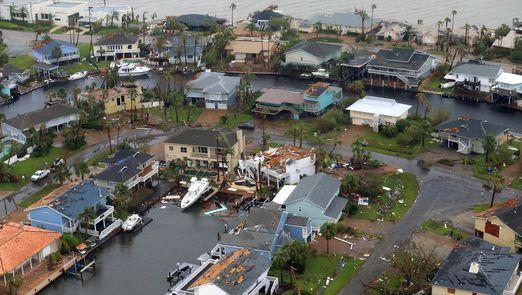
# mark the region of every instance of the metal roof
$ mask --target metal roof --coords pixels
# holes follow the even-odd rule
[[[393,99],[391,99],[373,96],[366,96],[363,98],[358,100],[348,107],[345,110],[354,111],[375,114],[394,117],[398,117],[402,115],[409,110],[412,106],[406,104],[398,103]]]
[[[343,46],[343,45],[339,44],[322,42],[315,42],[303,41],[300,43],[295,45],[288,50],[285,54],[286,54],[301,50],[306,52],[314,56],[319,57],[325,57],[337,52],[340,52]]]
[[[233,92],[240,83],[241,79],[240,77],[227,76],[223,73],[209,72],[205,72],[201,74],[194,80],[189,81],[186,85],[187,90],[198,90],[205,93],[215,94],[216,93],[225,93],[229,94]]]

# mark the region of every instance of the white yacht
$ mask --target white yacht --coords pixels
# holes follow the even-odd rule
[[[127,232],[127,231],[131,231],[139,224],[143,221],[141,217],[137,214],[132,214],[124,221],[122,225],[122,229]]]
[[[76,73],[75,73],[69,76],[68,80],[71,81],[78,80],[84,78],[89,73],[86,71],[81,71]]]
[[[121,65],[121,66],[118,70],[118,75],[121,77],[126,77],[130,76],[135,77],[145,75],[149,73],[150,72],[150,68],[145,66],[136,66],[135,64],[131,63],[125,63]]]
[[[312,75],[313,76],[317,78],[322,78],[327,79],[329,78],[329,74],[327,70],[321,68],[311,73]]]
[[[181,209],[185,209],[189,207],[195,203],[203,194],[210,190],[210,184],[207,178],[203,178],[200,180],[193,176],[190,182],[190,186],[187,193],[183,198],[181,202]]]

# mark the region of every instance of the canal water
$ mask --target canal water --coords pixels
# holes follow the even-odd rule
[[[433,109],[446,109],[453,117],[464,116],[464,115],[507,126],[516,132],[522,132],[522,112],[508,109],[495,105],[484,103],[480,103],[457,100],[450,98],[444,98],[439,95],[431,94],[425,94],[432,105]],[[5,113],[8,118],[27,112],[42,108],[49,88],[48,87],[39,89],[21,97],[11,105],[1,107],[0,111]],[[307,88],[307,82],[295,78],[283,77],[275,78],[274,76],[258,75],[253,82],[254,91],[273,87],[297,90],[303,90]],[[368,94],[396,99],[397,101],[415,106],[416,104],[415,93],[401,90],[386,89],[378,87],[368,87],[366,91]],[[53,86],[54,91],[58,87],[62,86],[67,88],[70,93],[74,86],[82,88],[95,82],[98,86],[102,85],[103,80],[99,77],[92,77],[77,81],[67,82]],[[145,87],[154,87],[158,84],[163,85],[164,81],[162,76],[151,72],[150,76],[137,79],[140,84]],[[345,96],[349,95],[345,90]]]
[[[74,294],[118,295],[137,294],[162,294],[170,287],[165,278],[169,270],[175,267],[177,262],[191,262],[197,264],[196,258],[203,253],[210,251],[217,241],[217,232],[223,225],[219,220],[199,214],[198,210],[183,212],[177,207],[169,204],[165,209],[163,204],[159,204],[151,209],[146,216],[153,218],[152,222],[143,228],[140,232],[132,234],[123,233],[116,236],[98,249],[96,253],[96,272],[92,274],[88,272],[84,273],[84,281],[71,277],[63,276],[45,289],[41,294],[49,295]]]

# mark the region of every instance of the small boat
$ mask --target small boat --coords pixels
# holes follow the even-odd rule
[[[203,194],[210,190],[210,184],[207,178],[203,178],[199,181],[196,177],[192,177],[189,188],[187,193],[183,198],[181,202],[181,209],[185,209],[189,207],[195,203]]]
[[[317,78],[322,78],[327,79],[329,78],[329,74],[326,69],[321,69],[323,68],[319,69],[318,70],[311,73],[312,75],[313,76]]]
[[[177,263],[177,265],[176,269],[171,269],[168,274],[167,276],[167,280],[170,281],[177,281],[184,278],[189,274],[190,274],[195,266],[191,264],[187,263]]]
[[[307,80],[312,78],[312,74],[310,73],[303,73],[299,75],[300,80],[301,79],[303,79]]]
[[[150,72],[150,68],[145,66],[136,66],[135,64],[131,63],[125,63],[121,65],[121,66],[118,70],[118,75],[121,77],[130,77],[128,76],[134,77],[146,75]]]
[[[88,73],[87,71],[82,71],[75,73],[69,76],[68,80],[71,81],[79,80],[80,79],[85,78]]]
[[[141,217],[137,214],[132,214],[124,221],[122,225],[122,229],[127,232],[127,231],[131,231],[139,224],[143,221],[142,217]]]

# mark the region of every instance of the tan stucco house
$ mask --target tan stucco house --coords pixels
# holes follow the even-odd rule
[[[165,156],[165,160],[168,162],[179,160],[185,161],[187,167],[202,169],[215,169],[219,158],[219,167],[230,172],[237,166],[245,147],[245,137],[240,129],[236,132],[216,130],[209,130],[193,128],[183,128],[167,139],[164,144]],[[217,146],[219,153],[216,153]]]
[[[92,99],[104,102],[105,109],[105,113],[108,115],[120,112],[121,111],[130,111],[135,109],[138,110],[142,107],[141,101],[143,96],[142,88],[140,87],[133,88],[120,87],[116,87],[109,89],[98,89],[88,92],[79,93],[78,98],[80,100],[87,100]],[[134,91],[130,90],[134,88]]]

